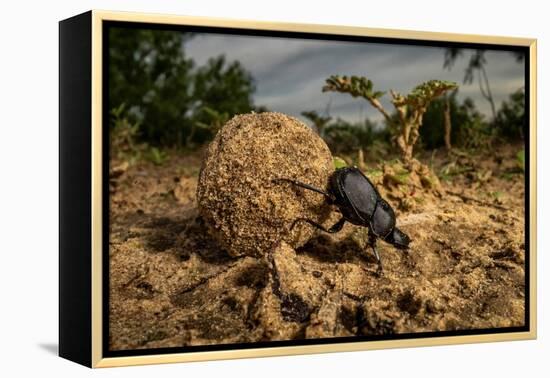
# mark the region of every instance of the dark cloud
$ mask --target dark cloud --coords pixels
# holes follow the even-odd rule
[[[457,61],[451,71],[443,68],[444,48],[434,47],[298,39],[206,34],[199,34],[186,44],[186,53],[199,64],[203,64],[210,57],[224,54],[230,60],[239,60],[255,78],[257,89],[254,98],[256,104],[299,117],[303,110],[315,110],[323,112],[330,102],[330,115],[357,122],[366,116],[376,120],[380,120],[380,115],[362,100],[341,94],[320,92],[324,79],[333,74],[366,75],[374,82],[377,89],[382,90],[392,89],[406,93],[420,82],[432,79],[452,80],[460,84],[459,98],[471,97],[482,112],[489,115],[489,105],[481,96],[477,82],[467,85],[462,82],[470,54],[467,49]],[[487,55],[487,70],[497,106],[512,92],[524,85],[524,63],[517,63],[513,55],[504,51],[488,51]],[[382,103],[389,108],[389,99],[386,95]]]

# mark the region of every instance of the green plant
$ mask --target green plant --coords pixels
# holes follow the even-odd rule
[[[388,123],[397,129],[398,133],[396,139],[403,161],[408,166],[412,168],[415,163],[413,156],[413,148],[419,138],[419,130],[425,113],[431,101],[449,90],[457,88],[456,83],[438,80],[431,80],[417,86],[406,96],[390,89],[391,101],[397,113],[397,117],[392,117],[385,109],[379,99],[386,93],[374,90],[372,81],[364,77],[334,75],[327,79],[323,91],[332,91],[349,94],[353,97],[359,97],[363,98],[382,114]]]
[[[381,141],[385,142],[389,140],[389,135],[387,130],[383,129],[378,129],[374,123],[367,119],[363,122],[357,123],[350,123],[339,118],[326,126],[323,135],[324,139],[332,152],[338,154],[348,154],[357,152],[361,149],[367,148],[371,146],[377,141]]]
[[[146,145],[137,141],[139,132],[139,122],[131,123],[126,114],[126,107],[124,103],[110,110],[110,123],[111,127],[110,140],[110,151],[113,158],[127,161],[131,164],[141,157],[142,152],[146,147]]]
[[[510,95],[508,100],[503,102],[501,107],[498,112],[494,121],[494,126],[498,135],[504,139],[512,141],[520,139],[524,139],[525,135],[524,129],[526,128],[525,109],[525,92],[523,88]]]
[[[223,55],[216,58],[209,59],[207,63],[196,71],[193,82],[193,96],[195,100],[192,114],[188,117],[195,124],[200,123],[208,125],[214,128],[207,136],[208,140],[212,138],[225,122],[234,115],[245,113],[255,110],[252,99],[252,94],[255,90],[254,79],[238,61],[227,62]],[[206,140],[197,140],[202,143]]]
[[[253,78],[238,61],[227,61],[223,55],[210,59],[204,65],[197,67],[194,61],[186,55],[185,46],[186,42],[193,38],[193,34],[179,31],[159,30],[146,30],[122,27],[112,29],[109,34],[109,108],[117,107],[121,103],[126,103],[126,116],[131,123],[138,125],[137,140],[159,147],[188,147],[208,141],[213,133],[207,130],[195,130],[196,122],[208,123],[208,117],[201,109],[205,107],[215,108],[219,112],[233,115],[253,110],[252,95],[255,89]]]
[[[127,116],[127,111],[125,105],[121,105],[111,110],[110,154],[112,158],[126,162],[125,164],[134,164],[141,159],[145,159],[157,165],[163,164],[168,159],[168,154],[164,151],[157,147],[151,147],[146,143],[138,142],[139,128],[139,124],[130,122]]]
[[[161,150],[160,149],[156,147],[151,147],[153,148],[150,148],[146,156],[149,161],[150,161],[156,165],[161,165],[167,160],[168,156],[166,152]]]
[[[453,147],[462,148],[479,148],[485,146],[490,146],[494,138],[491,126],[477,109],[474,102],[469,98],[464,99],[461,104],[457,99],[455,90],[451,95],[439,98],[432,101],[423,117],[423,121],[420,130],[420,142],[423,148],[430,149],[436,149],[444,146],[448,148],[452,144]],[[442,127],[447,121],[445,118],[445,113],[448,108],[449,123],[451,126],[448,144],[445,140],[445,131]]]
[[[484,149],[491,148],[495,140],[496,136],[494,130],[489,123],[487,123],[484,117],[476,108],[474,103],[470,98],[466,98],[463,103],[457,109],[457,118],[455,134],[459,146],[468,149]]]
[[[187,145],[190,146],[192,145],[194,139],[201,141],[205,139],[207,140],[213,138],[219,130],[230,118],[230,114],[227,112],[223,112],[210,107],[205,105],[200,109],[199,114],[201,114],[200,120],[198,120],[193,123],[193,127],[190,134],[188,136]],[[207,134],[206,137],[196,138],[197,131],[202,131],[203,134]]]
[[[470,85],[474,80],[474,75],[477,71],[478,76],[477,78],[481,94],[490,104],[493,122],[497,117],[494,98],[491,89],[488,74],[486,69],[487,61],[485,57],[486,51],[482,49],[468,50],[455,47],[445,49],[443,67],[451,70],[458,58],[463,55],[466,50],[471,53],[468,64],[465,69],[465,73],[463,82]],[[525,53],[521,51],[510,51],[515,61],[519,63],[523,63],[525,59]]]
[[[333,164],[335,169],[337,169],[344,168],[348,166],[347,162],[343,159],[337,156],[334,156],[333,159]]]
[[[526,150],[522,149],[516,154],[516,159],[518,167],[523,172],[525,172],[525,151]]]
[[[464,99],[463,103],[459,103],[454,93],[448,97],[450,122],[452,126],[450,138],[454,147],[468,149],[477,149],[490,147],[495,140],[496,135],[494,128],[486,121],[484,117],[477,109],[473,101],[469,98]],[[423,118],[423,122],[420,131],[420,142],[423,148],[430,149],[434,149],[444,146],[444,129],[441,127],[444,123],[444,111],[447,102],[445,98],[437,98],[431,102]]]

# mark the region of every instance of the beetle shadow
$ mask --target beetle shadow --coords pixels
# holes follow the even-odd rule
[[[309,241],[303,246],[298,248],[297,252],[312,258],[321,263],[326,263],[330,264],[339,263],[368,263],[372,264],[377,262],[375,258],[369,251],[369,247],[360,243],[355,236],[351,233],[342,239],[337,239],[328,235],[320,234]]]

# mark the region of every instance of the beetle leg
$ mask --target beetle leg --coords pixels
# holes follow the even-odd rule
[[[277,247],[269,248],[266,255],[269,275],[271,276],[272,282],[271,280],[272,286],[272,292],[279,297],[281,296],[280,283],[280,279],[279,274],[273,255],[273,249]]]
[[[383,271],[383,268],[381,258],[376,248],[376,242],[377,240],[375,235],[371,232],[369,232],[369,244],[377,261],[378,265],[378,272],[380,275]]]
[[[325,196],[330,203],[334,203],[334,197],[330,194],[327,192],[304,183],[295,180],[284,178],[277,178],[275,179],[271,180],[275,182],[278,181],[283,181],[288,182],[299,187],[310,190],[316,192]]]
[[[374,244],[371,246],[374,254],[377,260],[378,264],[378,273],[382,273],[383,271],[383,267],[382,263],[381,258],[376,248],[375,244]]]
[[[328,229],[324,227],[324,226],[306,218],[299,218],[294,221],[291,227],[291,231],[294,228],[297,223],[301,221],[309,224],[322,231],[329,233],[335,233],[341,231],[346,221],[346,220],[343,216],[340,220],[329,228]]]

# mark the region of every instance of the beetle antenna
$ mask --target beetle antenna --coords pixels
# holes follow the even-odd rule
[[[332,202],[334,200],[332,195],[327,192],[320,189],[314,187],[308,184],[303,183],[292,179],[284,178],[276,178],[271,181],[274,182],[287,182],[302,188],[310,190],[318,193],[323,195]]]

